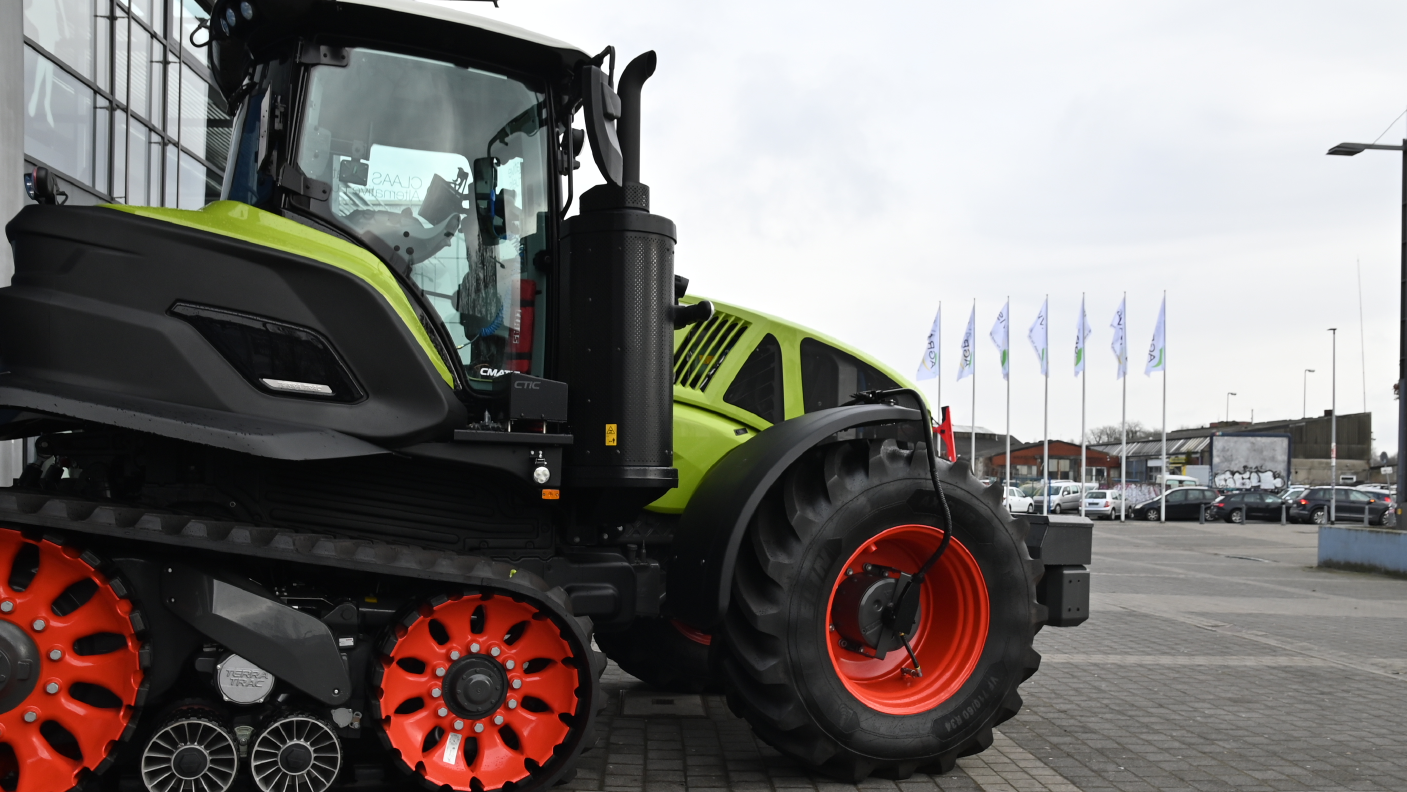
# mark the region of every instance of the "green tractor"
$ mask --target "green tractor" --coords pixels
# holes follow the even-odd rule
[[[991,743],[992,728],[1020,708],[1017,687],[1038,667],[1032,639],[1043,624],[1074,625],[1086,618],[1090,527],[1080,520],[1013,518],[962,461],[939,459],[928,405],[899,375],[832,340],[768,316],[692,298],[674,268],[675,223],[652,213],[639,162],[641,89],[656,67],[649,52],[617,71],[613,49],[593,56],[559,41],[446,8],[400,0],[215,0],[210,10],[209,63],[236,118],[222,200],[196,211],[129,206],[63,207],[42,167],[26,180],[33,201],[5,226],[17,272],[0,294],[0,439],[24,439],[35,459],[0,497],[0,786],[8,792],[59,792],[94,782],[161,792],[285,792],[376,785],[397,769],[433,789],[542,790],[571,777],[577,756],[594,745],[605,653],[644,680],[676,690],[719,689],[762,738],[807,767],[848,779],[942,771]],[[586,138],[605,183],[576,196],[573,177]]]

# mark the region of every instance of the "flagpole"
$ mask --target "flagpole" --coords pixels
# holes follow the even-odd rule
[[[1009,492],[1011,485],[1011,462],[1010,458],[1011,448],[1010,419],[1011,390],[1009,374],[1010,368],[1010,343],[1009,339],[1010,315],[1010,304],[1008,295],[1005,306],[1007,329],[1007,342],[1006,365],[1004,371],[1004,378],[1006,382],[1006,434],[1005,457],[1005,480],[1003,494],[1004,499],[1009,496]]]
[[[1048,370],[1048,334],[1047,336],[1046,349],[1043,353],[1042,364],[1044,371],[1044,395],[1043,418],[1044,450],[1042,471],[1044,482],[1044,490],[1043,507],[1045,515],[1049,516],[1050,510],[1049,437],[1048,420],[1049,375]],[[1049,327],[1048,306],[1048,293],[1043,306],[1043,311],[1048,311],[1045,317],[1047,335]]]
[[[943,419],[943,407],[941,395],[941,383],[942,381],[941,370],[935,378],[936,382],[936,394],[938,419],[941,423]],[[941,368],[941,328],[940,330],[940,337],[936,349],[937,361],[934,362]],[[938,315],[941,321],[941,311],[942,303],[940,299],[938,310]],[[934,443],[938,441],[935,438]],[[947,448],[944,453],[947,453]]]
[[[974,337],[972,341],[972,405],[970,417],[971,422],[970,429],[970,461],[969,465],[974,476],[977,476],[977,462],[975,452],[975,431],[976,427],[975,418],[976,388],[975,365],[975,349],[977,345],[974,332]],[[974,297],[973,312],[975,317],[976,300]]]
[[[1128,493],[1126,467],[1127,445],[1127,422],[1126,418],[1127,406],[1127,334],[1126,293],[1125,291],[1121,304],[1124,315],[1122,319],[1124,335],[1124,360],[1122,364],[1124,371],[1122,378],[1121,439],[1121,485],[1122,489],[1121,498],[1121,522],[1126,522]]]
[[[1166,423],[1167,389],[1166,340],[1166,322],[1165,318],[1166,296],[1166,291],[1164,291],[1163,300],[1163,351],[1163,365],[1162,370],[1163,376],[1162,433],[1162,470],[1163,480],[1161,489],[1160,508],[1160,522],[1166,522],[1166,504],[1168,476],[1167,437]]]
[[[1086,397],[1087,361],[1084,356],[1085,328],[1087,321],[1085,311],[1085,293],[1082,294],[1080,326],[1077,332],[1081,335],[1079,341],[1082,350],[1081,365],[1081,380],[1082,396],[1081,419],[1081,470],[1080,493],[1080,515],[1085,517],[1085,506],[1084,487],[1087,477],[1086,444]]]

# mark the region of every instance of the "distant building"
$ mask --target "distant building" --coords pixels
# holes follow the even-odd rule
[[[1000,469],[995,473],[988,461],[993,454],[1006,452],[1007,434],[997,433],[985,427],[954,424],[953,429],[957,455],[962,459],[971,459],[975,429],[976,457],[977,463],[974,467],[974,473],[979,476],[999,475]],[[1013,436],[1011,442],[1013,449],[1021,442]]]
[[[1169,432],[1167,449],[1169,472],[1175,475],[1185,474],[1190,466],[1210,465],[1210,438],[1217,434],[1288,434],[1291,438],[1291,484],[1329,484],[1331,476],[1331,417],[1327,410],[1324,415],[1311,418],[1251,423],[1247,422],[1214,422],[1206,427]],[[1372,437],[1370,412],[1338,415],[1337,422],[1338,473],[1342,477],[1352,477],[1351,483],[1386,480],[1382,471],[1391,476],[1392,467],[1382,467],[1382,460],[1374,460],[1371,454]],[[1130,443],[1126,451],[1129,482],[1144,483],[1156,481],[1160,473],[1162,446],[1160,437]],[[1102,452],[1118,455],[1121,445],[1117,442],[1097,445]]]
[[[1012,467],[1011,477],[1013,481],[1032,481],[1041,479],[1045,460],[1045,446],[1043,442],[1020,444],[1013,442],[1011,453]],[[1050,443],[1050,480],[1078,480],[1080,476],[1081,450],[1079,444],[1054,439]],[[1092,446],[1086,446],[1086,481],[1101,483],[1117,479],[1119,471],[1119,458]],[[986,470],[992,475],[1002,475],[1006,464],[1005,447],[985,460]]]

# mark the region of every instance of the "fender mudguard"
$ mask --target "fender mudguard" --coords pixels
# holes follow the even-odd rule
[[[796,460],[824,439],[844,430],[874,424],[921,420],[917,409],[887,405],[854,405],[821,410],[776,424],[726,454],[705,474],[686,507],[674,534],[666,580],[666,609],[671,616],[701,630],[710,631],[720,622],[729,604],[732,578],[739,548],[752,515],[767,492]]]
[[[341,705],[351,697],[351,681],[336,640],[328,626],[315,617],[292,608],[259,592],[248,582],[211,574],[181,563],[168,563],[160,585],[166,607],[201,633],[288,684],[328,705]]]

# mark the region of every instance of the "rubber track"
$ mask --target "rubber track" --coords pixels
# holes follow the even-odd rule
[[[594,628],[589,617],[574,616],[566,593],[535,574],[484,557],[362,539],[352,539],[166,513],[137,507],[117,506],[35,493],[0,489],[0,523],[139,541],[174,547],[277,560],[437,582],[486,587],[509,593],[515,590],[547,600],[566,617],[574,620],[587,648]],[[589,649],[590,679],[600,710],[606,706],[598,685],[606,664],[605,654]],[[581,741],[585,751],[594,745],[594,721]]]
[[[982,752],[993,743],[992,728],[1017,714],[1023,702],[1016,688],[1039,668],[1040,656],[1033,648],[1026,649],[1019,676],[987,719],[958,744],[936,756],[899,760],[864,756],[840,744],[818,726],[786,678],[784,590],[804,545],[836,510],[876,484],[907,478],[930,479],[923,454],[898,448],[893,441],[879,441],[856,453],[855,444],[835,444],[820,454],[803,457],[759,507],[744,543],[733,584],[732,605],[726,619],[726,656],[719,664],[731,711],[749,721],[760,736],[777,749],[837,778],[857,783],[872,774],[900,780],[918,771],[943,774],[953,769],[958,758]],[[1025,542],[1030,525],[1023,519],[1006,516],[1000,527],[1010,533],[1026,571],[1031,620],[1028,648],[1046,619],[1047,609],[1036,601],[1036,585],[1045,572],[1042,563],[1030,558]],[[988,503],[998,515],[1004,514],[1000,482],[984,488],[971,473],[966,461],[938,460],[939,478],[948,488],[960,488]]]

